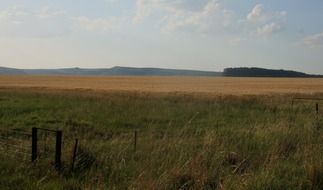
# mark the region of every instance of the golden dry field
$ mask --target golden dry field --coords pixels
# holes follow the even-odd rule
[[[240,78],[218,77],[126,77],[96,77],[62,76],[0,76],[0,88],[35,88],[58,89],[76,90],[77,89],[107,91],[124,91],[147,92],[159,92],[200,93],[204,93],[224,95],[251,95],[272,94],[303,93],[310,94],[323,92],[323,79],[315,78]]]

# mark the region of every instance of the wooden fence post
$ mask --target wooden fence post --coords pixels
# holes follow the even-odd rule
[[[9,147],[9,131],[6,131],[6,152],[8,155]]]
[[[62,142],[62,131],[57,131],[56,134],[56,145],[55,160],[55,166],[59,171],[61,167],[61,158]]]
[[[76,157],[78,145],[78,139],[75,139],[75,143],[73,151],[72,164],[72,170],[74,170],[74,168]]]
[[[134,135],[134,152],[136,152],[137,146],[137,130],[135,130]]]
[[[32,128],[32,162],[34,162],[37,158],[37,128]]]

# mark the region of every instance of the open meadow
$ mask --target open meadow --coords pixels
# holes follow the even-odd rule
[[[250,190],[323,190],[323,111],[315,109],[323,107],[323,103],[318,100],[292,100],[297,97],[318,98],[323,96],[323,79],[222,78],[146,77],[44,77],[19,76],[21,77],[0,77],[0,138],[4,140],[4,145],[0,144],[0,189],[28,189],[32,190],[61,189],[149,189],[182,190],[201,189],[210,190],[215,189]],[[19,143],[11,147],[6,143],[11,137],[7,131],[16,131],[30,134],[33,127],[63,131],[62,166],[58,171],[54,166],[50,147],[56,147],[47,135],[39,133],[39,139],[45,139],[38,147],[39,157],[32,163],[30,153],[31,140],[20,139]],[[78,147],[74,164],[72,168],[75,139],[78,139]],[[27,157],[19,152],[22,146],[27,147]]]

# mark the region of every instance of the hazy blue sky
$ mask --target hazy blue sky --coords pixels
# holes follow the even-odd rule
[[[152,67],[175,68],[209,70],[221,70],[225,67],[250,66],[291,69],[323,74],[323,0],[191,0],[43,0],[0,0],[0,65],[9,67],[26,68],[45,68],[84,67],[91,68],[119,66]]]

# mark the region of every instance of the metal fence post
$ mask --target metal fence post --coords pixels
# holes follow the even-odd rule
[[[34,162],[37,158],[37,130],[39,129],[35,128],[32,128],[32,162]]]
[[[318,116],[319,112],[319,105],[320,104],[316,103],[316,113]]]
[[[55,160],[55,167],[59,170],[61,167],[61,158],[62,142],[62,131],[57,131],[56,134],[56,145]]]

